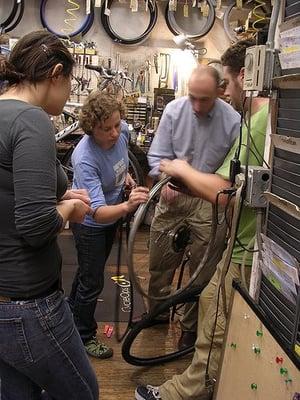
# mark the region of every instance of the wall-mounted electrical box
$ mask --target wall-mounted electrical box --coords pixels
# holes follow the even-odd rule
[[[247,48],[246,52],[245,63],[244,88],[244,90],[255,91],[262,91],[264,88],[265,71],[266,63],[266,45],[260,45],[258,46],[254,46]]]

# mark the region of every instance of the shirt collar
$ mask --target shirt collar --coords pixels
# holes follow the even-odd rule
[[[214,115],[216,111],[216,106],[217,98],[216,101],[213,107],[208,113],[206,117],[207,118],[209,119],[213,118]],[[194,115],[198,118],[200,117],[194,112]]]

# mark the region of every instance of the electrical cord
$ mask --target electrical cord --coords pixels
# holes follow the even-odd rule
[[[241,179],[239,188],[237,188],[236,193],[232,222],[230,239],[228,245],[219,281],[217,296],[217,305],[215,317],[212,334],[212,337],[207,360],[205,374],[205,386],[209,391],[213,385],[209,376],[209,367],[213,345],[217,322],[219,306],[220,298],[220,294],[222,294],[223,312],[227,318],[226,298],[225,285],[225,279],[230,266],[230,263],[234,246],[236,234],[237,232],[242,200],[242,193],[245,181]]]
[[[230,189],[225,189],[218,192],[216,198],[216,211],[217,225],[222,225],[226,219],[226,224],[227,222],[226,213],[227,213],[230,203],[230,202],[232,198],[235,194],[236,190],[236,188],[228,188]],[[221,194],[225,194],[229,195],[227,199],[227,202],[224,209],[224,216],[222,220],[220,221],[219,222],[218,217],[219,211],[218,213],[219,203],[219,197]],[[229,224],[226,225],[230,228]]]
[[[267,166],[266,167],[270,169],[270,167],[266,160],[265,160],[263,156],[258,149],[252,136],[245,117],[245,111],[244,107],[245,105],[245,101],[243,104],[243,118],[245,125],[248,130],[248,133],[250,137],[250,140],[257,154],[250,148],[251,153],[255,156],[256,160],[260,163],[262,162],[263,163]],[[261,160],[257,160],[259,156]],[[241,145],[246,146],[245,144],[241,144]],[[252,102],[252,99],[251,100]]]

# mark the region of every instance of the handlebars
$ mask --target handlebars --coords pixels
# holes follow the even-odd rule
[[[101,77],[112,80],[114,78],[118,76],[122,79],[128,80],[130,82],[133,80],[127,76],[123,71],[118,71],[110,69],[106,69],[103,67],[90,64],[86,64],[85,67],[87,69],[92,70],[99,73]]]

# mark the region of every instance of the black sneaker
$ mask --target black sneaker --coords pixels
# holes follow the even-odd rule
[[[135,399],[138,400],[162,400],[160,395],[159,392],[159,387],[151,386],[152,385],[148,385],[146,386],[138,386],[135,391]]]

